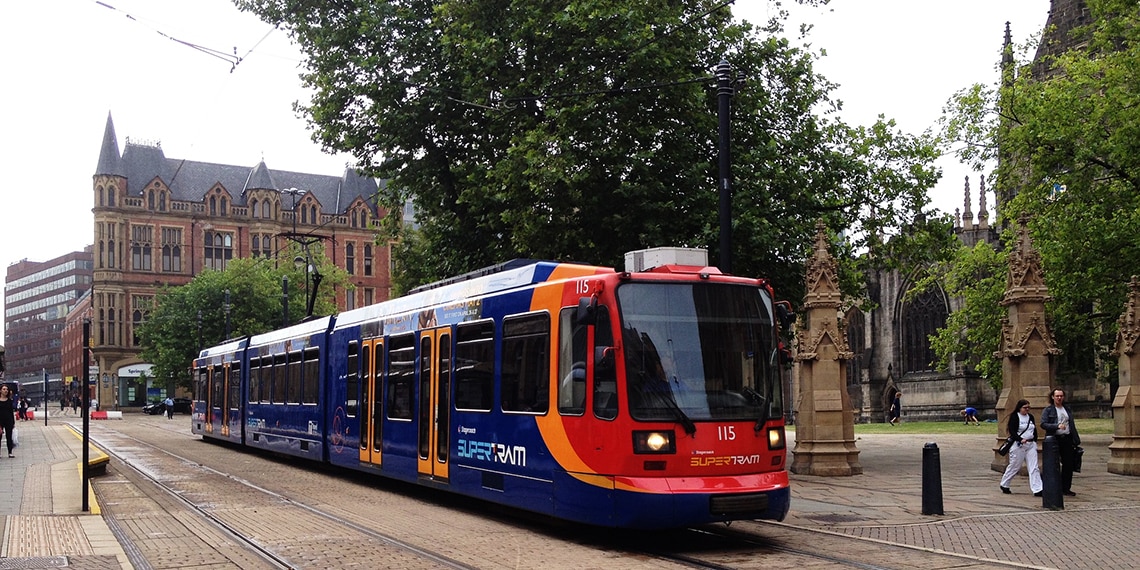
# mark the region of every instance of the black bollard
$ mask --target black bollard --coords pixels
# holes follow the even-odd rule
[[[925,443],[923,450],[922,477],[922,515],[944,515],[940,466],[940,454],[937,444],[933,442]]]
[[[1059,457],[1059,444],[1054,436],[1050,435],[1043,440],[1041,472],[1043,486],[1042,499],[1043,508],[1054,510],[1064,510]]]

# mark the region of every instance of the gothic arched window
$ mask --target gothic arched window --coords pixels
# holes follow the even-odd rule
[[[948,314],[947,304],[940,290],[935,288],[924,292],[911,300],[903,303],[899,313],[903,372],[931,372],[935,370],[936,356],[929,339],[939,329],[945,326]]]

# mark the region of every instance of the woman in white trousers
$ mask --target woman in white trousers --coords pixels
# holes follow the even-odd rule
[[[1009,485],[1013,478],[1019,471],[1024,462],[1029,476],[1030,488],[1035,496],[1041,496],[1043,487],[1039,465],[1036,444],[1036,425],[1027,400],[1022,399],[1017,402],[1016,410],[1011,413],[1007,422],[1008,431],[1011,436],[1015,436],[1016,440],[1008,455],[1009,462],[1000,483],[1000,490],[1007,495],[1011,493]]]

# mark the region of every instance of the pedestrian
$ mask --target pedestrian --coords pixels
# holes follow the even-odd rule
[[[61,395],[60,402],[60,408],[61,416],[66,416],[68,408],[68,397],[65,395]]]
[[[1009,462],[999,485],[1003,494],[1011,494],[1009,486],[1014,476],[1017,475],[1023,463],[1027,466],[1031,490],[1035,496],[1041,496],[1043,487],[1038,461],[1038,457],[1036,445],[1036,426],[1028,400],[1022,399],[1017,402],[1015,410],[1010,414],[1007,423],[1008,433],[1015,438],[1008,455]]]
[[[1041,426],[1047,434],[1054,436],[1057,442],[1061,465],[1062,487],[1064,495],[1075,496],[1071,488],[1077,449],[1080,445],[1080,438],[1070,408],[1064,404],[1065,394],[1064,389],[1056,388],[1051,392],[1052,405],[1045,407],[1042,413]]]
[[[28,401],[24,398],[19,398],[18,413],[18,419],[21,421],[28,421],[27,413],[28,407]]]
[[[173,419],[174,404],[173,400],[169,396],[165,399],[164,403],[166,415],[168,420]]]
[[[0,385],[0,426],[6,439],[7,444],[8,458],[14,457],[13,450],[15,446],[14,436],[16,411],[14,397],[8,385]]]
[[[972,407],[966,407],[959,413],[964,417],[964,421],[965,425],[969,425],[971,421],[976,425],[981,425],[977,417],[977,410]]]
[[[73,409],[74,415],[79,418],[80,415],[80,408],[82,404],[81,398],[78,395],[71,398],[71,402]]]
[[[893,426],[900,421],[901,411],[901,401],[902,391],[896,391],[889,413],[889,423]]]

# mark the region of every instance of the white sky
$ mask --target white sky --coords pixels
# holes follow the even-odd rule
[[[252,166],[263,158],[270,168],[339,176],[351,157],[324,155],[290,105],[307,98],[298,78],[300,55],[285,35],[224,0],[104,0],[114,10],[92,0],[29,0],[5,3],[0,12],[0,108],[7,114],[0,147],[0,171],[6,179],[0,228],[0,268],[24,259],[42,262],[82,248],[93,240],[92,182],[107,114],[112,113],[121,152],[127,138],[161,143],[167,157]],[[915,133],[934,127],[944,102],[958,89],[978,82],[993,83],[1006,20],[1011,22],[1014,42],[1020,44],[1039,32],[1046,20],[1050,0],[835,0],[824,9],[795,9],[795,17],[816,25],[810,41],[829,52],[816,69],[841,86],[836,96],[845,102],[844,118],[850,123],[869,124],[881,113],[897,120],[902,130]],[[936,206],[947,213],[963,206],[963,177],[970,174],[976,204],[977,175],[949,158],[940,162],[945,177],[932,195]],[[736,0],[735,15],[756,22],[765,22],[772,9],[771,0]],[[172,38],[245,57],[232,72],[230,63],[175,42]]]

